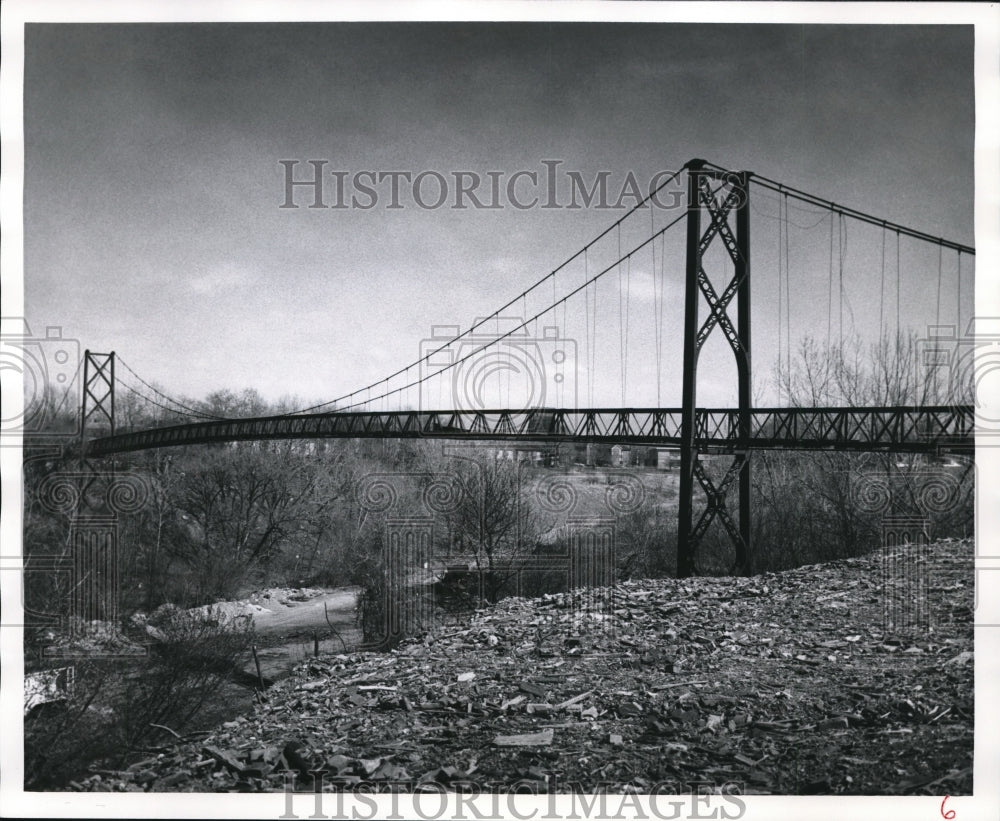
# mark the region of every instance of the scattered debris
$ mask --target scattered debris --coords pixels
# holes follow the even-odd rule
[[[606,787],[611,792],[649,788],[659,782],[737,783],[752,793],[970,794],[973,728],[972,600],[973,548],[968,541],[926,547],[929,577],[928,625],[890,630],[882,621],[883,577],[878,555],[744,578],[700,578],[627,581],[613,590],[581,590],[533,599],[510,599],[478,612],[459,630],[414,639],[387,653],[346,653],[307,659],[242,721],[228,722],[198,744],[178,744],[129,772],[76,782],[79,789],[218,791],[281,791],[288,776],[324,769],[329,783],[370,788],[393,780],[447,785],[473,780],[485,791],[523,779]]]
[[[75,666],[65,667],[24,674],[24,715],[43,704],[66,701],[72,695],[75,676]]]
[[[554,731],[550,728],[534,733],[530,733],[515,735],[499,735],[495,738],[493,743],[499,746],[547,746],[553,743]]]

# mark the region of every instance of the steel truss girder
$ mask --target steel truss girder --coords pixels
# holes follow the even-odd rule
[[[673,446],[681,445],[683,408],[641,408],[637,409],[555,409],[448,411],[352,412],[221,420],[121,433],[88,441],[87,454],[93,456],[163,447],[237,441],[338,438],[425,438],[511,441],[622,443]],[[913,406],[860,408],[760,408],[751,410],[748,441],[754,449],[838,450],[914,452],[972,449],[974,440],[975,416],[973,406]],[[740,448],[740,411],[736,409],[698,409],[694,413],[694,442],[701,452],[732,453]]]

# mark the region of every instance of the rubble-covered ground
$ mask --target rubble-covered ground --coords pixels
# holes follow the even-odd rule
[[[266,701],[197,742],[181,743],[120,773],[104,773],[74,784],[77,789],[172,791],[275,791],[284,789],[290,770],[304,789],[312,786],[309,770],[325,769],[324,788],[414,789],[421,781],[496,790],[527,778],[542,790],[649,790],[656,784],[707,782],[748,793],[803,794],[970,794],[972,790],[974,549],[970,541],[901,548],[889,563],[881,554],[748,578],[706,578],[630,581],[609,589],[508,600],[475,614],[460,628],[449,627],[386,653],[363,653],[312,658],[266,694]]]

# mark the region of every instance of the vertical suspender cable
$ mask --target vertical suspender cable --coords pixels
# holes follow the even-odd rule
[[[590,379],[588,384],[590,391],[590,407],[594,407],[594,381],[597,375],[597,284],[595,281],[594,286],[594,292],[590,299],[590,338],[587,343],[590,353]],[[590,280],[590,261],[588,258],[587,263],[587,279]],[[589,284],[586,289],[590,290]]]
[[[594,335],[592,331],[590,283],[589,282],[589,254],[586,250],[584,254],[585,310],[585,324],[587,355],[587,369],[588,373],[587,390],[588,406],[593,408],[594,355]]]
[[[626,345],[625,358],[627,371],[628,353],[628,334],[631,287],[631,255],[629,261],[626,300]],[[657,407],[661,407],[660,390],[660,362],[662,355],[661,349],[662,345],[662,322],[658,328],[657,339]],[[657,276],[656,267],[655,238],[651,244],[651,264],[653,278]],[[655,237],[655,214],[653,204],[650,200],[650,221],[651,237]],[[663,246],[661,241],[661,268],[662,264]],[[663,284],[661,278],[661,302],[662,300]]]
[[[594,405],[596,370],[597,348],[597,293],[598,285],[595,281],[593,284],[593,292],[590,302],[590,338],[588,343],[590,354],[590,360],[589,371],[590,375],[589,388],[589,403],[592,408]],[[589,259],[587,276],[589,281]]]
[[[778,302],[778,377],[779,384],[778,393],[780,398],[783,385],[782,356],[783,356],[782,333],[782,276],[783,242],[782,233],[783,229],[782,206],[783,201],[779,197],[778,204],[779,208],[778,223],[778,253],[777,276]]]
[[[842,213],[837,212],[837,281],[838,303],[838,348],[842,350],[843,340],[842,315],[842,276],[843,272],[842,249],[842,225],[843,217]]]
[[[662,233],[660,238],[661,242],[660,267],[658,275],[661,283],[661,291],[660,308],[657,315],[660,323],[660,336],[662,341],[664,335],[663,326],[664,322],[664,318],[666,277],[666,269],[665,265],[666,251],[665,243],[667,238]],[[660,384],[658,380],[658,401],[660,396]]]
[[[879,346],[882,342],[884,314],[884,286],[885,270],[886,230],[883,224],[881,250],[880,281],[880,290],[879,333]]]
[[[655,250],[654,252],[654,262],[650,273],[653,295],[652,311],[653,315],[654,355],[656,390],[656,406],[660,407],[660,392],[662,359],[662,342],[659,317],[661,308],[661,287],[655,262]],[[663,248],[661,244],[661,266],[662,264]]]
[[[791,378],[790,339],[790,317],[791,313],[790,298],[790,243],[789,234],[790,224],[788,208],[788,194],[786,191],[784,195],[785,199],[785,319],[786,323],[785,332],[785,336],[786,354],[785,359],[786,367],[789,372],[789,378]]]
[[[660,341],[662,346],[663,338],[663,312],[666,306],[667,276],[667,238],[661,233],[660,238],[660,270],[656,273],[660,281],[660,308],[656,315],[660,325]],[[661,391],[663,353],[661,349],[660,356],[660,362],[657,366],[656,395],[657,405],[662,405],[663,403],[660,397]]]
[[[620,224],[617,230],[617,242],[618,248],[616,268],[618,276],[618,309],[619,343],[620,390],[623,405],[624,403],[624,358],[623,351],[624,345],[623,336],[624,332],[623,303],[623,271],[621,251]]]
[[[839,347],[842,352],[843,346],[843,303],[844,293],[843,280],[844,258],[843,254],[844,232],[844,220],[842,212],[838,212],[838,280],[839,302]]]
[[[651,271],[651,281],[653,293],[653,320],[654,342],[655,347],[654,358],[656,372],[655,376],[656,384],[656,407],[661,406],[661,378],[662,356],[662,344],[660,318],[662,296],[661,291],[662,286],[659,281],[658,272],[655,266],[655,256],[654,265]],[[663,250],[661,245],[661,266],[662,264]]]
[[[902,330],[899,326],[899,254],[899,230],[896,233],[896,336],[898,337]]]
[[[568,309],[567,304],[568,300],[562,300],[562,333],[568,337],[568,330],[567,326],[568,318],[567,311]],[[577,381],[574,377],[573,384],[573,410],[579,408],[579,386]],[[578,353],[574,348],[574,358],[573,367],[575,372],[578,372]],[[565,400],[565,390],[563,396]]]
[[[831,211],[830,216],[829,247],[829,262],[828,285],[828,315],[826,345],[829,352],[831,342],[832,318],[832,302],[833,280],[833,249],[834,245],[833,240],[835,215]]]
[[[956,335],[962,333],[961,328],[961,251],[957,251],[957,288]]]
[[[563,362],[556,363],[555,396],[555,403],[557,407],[563,407],[563,398],[562,387],[564,379],[563,372]],[[552,322],[556,329],[556,337],[561,343],[565,330],[558,329],[558,320],[556,306],[557,293],[555,277],[553,277],[553,293]]]
[[[848,315],[848,319],[851,323],[852,334],[856,334],[856,325],[854,319],[853,311],[842,275],[842,291],[843,303],[846,308]],[[842,269],[846,268],[846,258],[848,251],[848,223],[846,219],[843,222],[843,249],[841,263]]]
[[[938,273],[937,284],[937,297],[935,321],[935,325],[940,325],[941,293],[942,285],[943,257],[943,249],[941,245],[939,245]]]
[[[660,337],[660,326],[658,318],[660,310],[660,293],[656,273],[656,252],[653,251],[653,266],[649,273],[653,286],[653,359],[656,369],[656,406],[660,406],[660,367],[663,361],[663,341]],[[662,248],[660,254],[662,258]]]
[[[661,257],[660,261],[661,269],[657,272],[655,258],[655,242],[653,253],[651,275],[653,287],[654,336],[656,348],[655,354],[656,374],[656,407],[662,407],[661,391],[662,381],[663,331],[662,314],[664,298],[664,290],[663,271],[665,248],[665,237],[661,237]],[[654,229],[652,206],[651,208],[651,233]]]
[[[590,408],[590,385],[592,377],[590,370],[590,311],[589,304],[590,298],[588,280],[588,253],[585,247],[584,254],[584,272],[585,322],[585,358],[587,374],[587,387],[586,394],[588,406]]]
[[[504,406],[503,400],[502,383],[502,372],[501,368],[496,368],[498,393],[497,402],[500,407]],[[499,311],[496,315],[496,334],[498,340],[501,336]]]
[[[628,356],[629,334],[630,283],[631,281],[631,256],[626,260],[625,279],[625,300],[624,319],[622,381],[623,405],[625,405],[625,399],[627,391]],[[651,243],[652,247],[656,243]]]
[[[661,325],[661,338],[663,335],[663,328],[665,320],[665,293],[667,277],[666,262],[666,236],[661,234],[661,244],[660,265],[659,276],[660,280],[663,285],[663,297],[661,297],[661,303],[659,316]]]
[[[628,352],[629,346],[630,304],[631,272],[631,255],[626,261],[625,296],[625,318],[624,341],[623,392],[627,397]],[[650,245],[655,247],[655,241]]]

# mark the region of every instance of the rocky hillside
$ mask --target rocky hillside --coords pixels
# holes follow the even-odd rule
[[[934,543],[920,556],[897,554],[892,575],[880,554],[750,578],[708,578],[630,581],[613,590],[577,591],[530,600],[512,599],[473,615],[466,624],[403,645],[397,651],[320,657],[300,666],[293,676],[268,691],[265,703],[198,742],[180,744],[121,773],[107,773],[74,785],[80,789],[175,791],[282,791],[290,770],[307,789],[310,769],[325,769],[325,789],[339,786],[471,782],[485,790],[528,778],[544,789],[649,790],[654,784],[707,782],[748,793],[807,794],[969,794],[972,788],[974,547],[969,541]],[[925,624],[892,626],[884,621],[886,604],[902,608],[895,617]],[[923,579],[924,600],[902,585]]]

